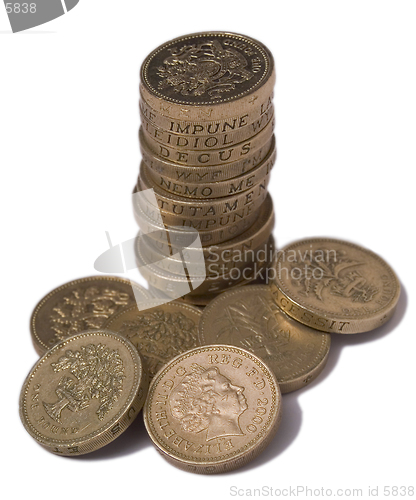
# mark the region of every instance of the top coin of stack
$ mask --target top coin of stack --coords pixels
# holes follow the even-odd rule
[[[259,219],[267,194],[267,187],[276,156],[274,135],[274,113],[272,101],[275,76],[273,57],[267,48],[259,42],[243,35],[221,32],[208,32],[184,36],[165,43],[148,55],[141,68],[140,101],[140,114],[142,123],[139,136],[143,159],[136,188],[137,193],[153,187],[155,197],[138,197],[134,203],[136,217],[142,230],[149,233],[149,225],[155,230],[138,251],[138,259],[141,265],[157,261],[158,249],[152,247],[152,240],[157,243],[161,219],[165,225],[198,229],[204,247],[242,237]],[[155,280],[154,285],[163,291],[168,288],[170,278]],[[262,244],[266,246],[272,230],[271,226]]]

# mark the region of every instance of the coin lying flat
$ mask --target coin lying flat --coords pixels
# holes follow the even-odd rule
[[[349,242],[326,238],[315,238],[298,241],[287,246],[279,252],[276,264],[275,294],[278,305],[290,316],[302,323],[322,331],[348,334],[368,331],[380,326],[390,319],[393,314],[400,295],[400,284],[393,270],[381,257],[369,250]]]
[[[69,282],[53,290],[38,303],[33,312],[30,323],[31,334],[36,351],[41,355],[58,342],[82,331],[101,328],[106,320],[122,308],[137,301],[145,301],[152,298],[151,294],[137,283],[132,287],[131,281],[112,276],[93,276]]]
[[[97,450],[114,440],[133,422],[143,405],[147,393],[148,377],[143,371],[140,357],[134,346],[122,336],[101,330],[77,335],[61,342],[46,353],[34,366],[23,385],[20,398],[20,414],[23,425],[31,436],[48,450],[56,454],[70,456],[85,454]]]
[[[159,372],[151,383],[144,410],[144,417],[146,428],[154,444],[163,457],[176,466],[187,471],[204,474],[224,472],[243,466],[253,459],[269,444],[279,425],[281,413],[281,394],[275,376],[263,361],[246,350],[224,345],[215,345],[196,348],[176,357]]]
[[[200,324],[200,341],[202,345],[215,343],[231,345],[246,349],[263,359],[273,371],[277,379],[282,393],[294,391],[306,385],[315,379],[325,366],[328,357],[330,344],[330,334],[319,332],[296,321],[289,317],[277,306],[271,287],[266,285],[253,285],[224,292],[212,301],[204,310]]]
[[[138,350],[143,360],[144,365],[150,377],[154,376],[160,368],[177,355],[192,348],[199,346],[198,333],[198,327],[202,311],[193,306],[172,301],[168,303],[159,304],[144,311],[138,311],[136,304],[124,309],[109,319],[104,327],[118,333],[129,339]]]

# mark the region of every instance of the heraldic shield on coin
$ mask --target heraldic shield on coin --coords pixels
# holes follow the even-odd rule
[[[245,350],[228,346],[219,345],[195,348],[173,359],[153,379],[146,402],[144,415],[146,427],[155,445],[165,458],[174,465],[187,471],[205,474],[229,471],[244,465],[260,453],[272,438],[280,422],[280,389],[272,372],[259,358]]]
[[[152,94],[172,102],[194,105],[221,102],[231,99],[236,99],[258,89],[270,76],[273,69],[272,57],[268,50],[260,43],[248,37],[236,34],[212,32],[195,34],[176,39],[163,45],[150,54],[144,63],[141,72],[142,82]]]

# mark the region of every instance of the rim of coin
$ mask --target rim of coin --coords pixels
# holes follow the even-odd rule
[[[182,273],[184,265],[189,262],[193,263],[198,254],[193,254],[185,249],[172,255],[171,253],[166,253],[155,247],[152,243],[151,238],[146,238],[145,235],[140,235],[142,242],[141,249],[145,257],[144,260],[156,263],[159,267],[168,272],[174,274]],[[240,268],[245,265],[245,261],[250,261],[259,252],[267,252],[267,255],[274,256],[274,239],[271,234],[267,241],[262,243],[257,247],[246,252],[246,255],[234,259],[228,258],[224,263],[211,263],[204,259],[205,270],[207,275],[211,273],[218,272],[218,269],[223,269]],[[268,260],[273,261],[273,259]]]
[[[242,287],[225,291],[211,301],[204,310],[200,321],[199,332],[201,345],[219,343],[243,348],[252,352],[262,359],[273,371],[279,384],[282,394],[294,391],[308,385],[322,372],[328,358],[331,340],[330,334],[315,330],[289,317],[278,306],[275,300],[272,287],[265,285],[252,285],[248,288]]]
[[[174,122],[171,122],[171,126],[169,130],[158,126],[141,114],[140,115],[143,133],[147,137],[161,145],[166,145],[181,150],[202,151],[219,149],[236,145],[242,142],[246,142],[264,130],[267,126],[274,118],[274,108],[272,104],[259,118],[244,127],[219,133],[211,133],[207,135],[198,135],[186,134],[175,132]],[[180,131],[184,130],[177,126],[176,129]],[[216,130],[221,129],[218,123]],[[195,124],[192,129],[198,128]],[[188,126],[187,131],[192,127]]]
[[[239,217],[236,216],[232,223],[215,229],[202,230],[198,230],[199,235],[202,247],[219,244],[243,234],[247,230],[252,227],[254,223],[257,219],[261,210],[261,206],[257,209],[252,209],[250,204],[250,211],[246,210],[244,215]],[[182,226],[178,229],[176,221],[175,226],[170,226],[157,222],[147,215],[139,204],[135,204],[134,209],[134,216],[139,227],[143,233],[151,239],[165,243],[167,247],[172,248],[176,247],[176,242],[183,240],[184,232],[181,228],[192,227],[188,226]],[[174,243],[168,246],[166,231],[169,230],[169,235],[170,241]],[[162,220],[167,218],[164,212],[160,212]],[[155,212],[155,219],[157,214]]]
[[[175,164],[186,165],[191,165],[195,167],[203,166],[222,165],[227,166],[256,151],[269,141],[273,134],[275,123],[274,116],[261,131],[244,141],[217,149],[193,150],[180,149],[171,145],[163,144],[159,142],[145,132],[143,126],[140,127],[139,134],[139,141],[144,142],[153,155],[165,158]]]
[[[101,275],[85,277],[70,281],[53,289],[38,302],[33,311],[30,320],[30,332],[35,349],[39,355],[43,355],[46,351],[60,341],[82,331],[102,328],[104,322],[111,313],[110,308],[114,308],[114,312],[131,303],[136,302],[138,296],[143,297],[143,302],[153,297],[143,286],[126,279],[115,276]],[[90,288],[102,283],[121,288],[119,297],[116,289],[110,290],[108,294],[102,295],[98,289],[97,293]],[[85,291],[89,291],[86,298],[78,296],[79,287]],[[72,309],[76,307],[83,307],[79,312],[79,316],[74,316]],[[66,291],[71,294],[67,297],[60,295]],[[49,325],[52,320],[53,328]]]
[[[153,306],[141,311],[135,305],[125,308],[108,320],[105,324],[105,328],[126,337],[137,349],[141,357],[146,371],[151,378],[173,357],[199,345],[198,331],[200,318],[202,313],[200,309],[192,305],[176,301],[165,301],[156,299]],[[146,306],[151,306],[153,302],[149,302]],[[151,323],[151,331],[148,330]]]
[[[144,193],[145,202],[172,215],[186,217],[193,219],[203,218],[208,216],[217,217],[231,213],[248,205],[262,198],[266,195],[271,172],[265,173],[261,180],[249,190],[225,197],[219,198],[210,198],[209,201],[201,199],[192,199],[170,193],[157,186],[148,178],[142,162],[139,175],[137,186],[142,192],[153,188],[152,196],[147,196]],[[156,196],[157,206],[153,203]]]
[[[397,305],[400,293],[400,283],[395,273],[385,260],[372,251],[351,242],[337,239],[323,237],[302,239],[286,246],[278,252],[275,264],[275,278],[274,283],[278,305],[290,316],[298,321],[321,331],[349,334],[366,332],[381,326],[391,318]],[[299,268],[302,259],[301,273],[294,273],[292,269]]]
[[[221,261],[221,257],[225,252],[227,260],[230,257],[229,252],[243,252],[244,250],[258,247],[262,242],[267,240],[274,226],[275,218],[272,198],[268,192],[265,200],[262,204],[258,211],[257,223],[253,225],[243,233],[236,237],[215,245],[210,245],[203,248],[204,256],[205,259],[215,260],[217,262]],[[167,238],[159,239],[155,238],[152,233],[147,234],[160,249],[163,247],[164,251],[174,254],[180,248],[180,238],[177,244],[172,243],[172,239],[167,244]],[[187,249],[187,251],[192,251],[192,249]]]
[[[144,409],[144,419],[146,428],[154,445],[170,463],[186,471],[203,474],[219,473],[233,470],[245,465],[259,455],[274,437],[280,423],[281,413],[281,393],[274,374],[262,360],[246,350],[226,345],[215,345],[196,348],[176,357],[160,370],[151,383]],[[211,392],[215,411],[208,403],[204,416],[193,411],[192,401],[200,396],[204,399],[206,390]]]
[[[40,444],[53,453],[66,456],[75,456],[95,451],[117,438],[135,419],[144,403],[148,385],[148,379],[137,350],[126,338],[112,332],[100,330],[85,332],[71,337],[57,344],[40,358],[28,375],[22,387],[19,403],[20,417],[27,432]],[[83,376],[78,364],[83,361],[87,363],[97,361],[94,377]],[[101,390],[100,385],[102,375],[112,382],[111,389]],[[83,391],[83,400],[74,390]],[[64,371],[69,372],[70,376],[62,377]],[[93,386],[95,380],[98,386]]]
[[[271,172],[275,164],[276,156],[276,150],[274,150],[257,166],[245,173],[228,180],[217,181],[201,183],[184,182],[180,180],[173,180],[147,166],[143,161],[141,165],[149,179],[161,188],[174,195],[195,199],[207,199],[231,196],[238,192],[244,192],[252,188],[256,185],[267,175]]]
[[[210,231],[231,226],[242,219],[261,209],[268,197],[267,186],[270,179],[270,173],[266,178],[266,183],[260,183],[254,188],[259,196],[252,197],[252,189],[234,197],[213,199],[208,202],[201,200],[196,200],[197,206],[193,205],[191,199],[187,198],[177,199],[171,196],[172,211],[166,211],[153,203],[154,199],[162,205],[167,202],[169,193],[165,192],[165,195],[159,194],[154,188],[148,188],[142,185],[142,179],[139,177],[133,194],[140,192],[143,196],[133,197],[133,205],[135,216],[140,228],[140,215],[143,213],[154,222],[159,223],[161,219],[166,227],[188,228],[200,231],[206,235]],[[199,209],[203,211],[200,218],[189,214],[197,213]],[[233,203],[232,210],[228,209],[228,204]],[[188,215],[181,213],[186,207]],[[153,189],[153,194],[145,192]],[[220,213],[226,207],[226,212]],[[243,205],[238,208],[238,204]]]
[[[262,161],[266,161],[272,154],[276,154],[276,142],[274,134],[266,143],[257,150],[245,156],[245,158],[228,164],[204,166],[183,165],[171,162],[154,154],[148,147],[144,140],[139,140],[139,144],[143,161],[151,169],[170,178],[179,180],[184,179],[194,182],[209,181],[217,181],[228,180],[244,174],[258,166]],[[143,135],[140,131],[139,138]]]
[[[202,110],[209,120],[230,116],[237,114],[239,110],[257,105],[259,100],[267,98],[272,92],[275,81],[274,61],[271,53],[262,43],[247,36],[235,33],[213,31],[194,33],[176,38],[164,43],[155,49],[145,58],[140,71],[140,88],[146,102],[162,114],[173,117],[191,119],[200,118]],[[203,83],[199,82],[197,86],[193,85],[193,80],[185,74],[185,78],[178,84],[179,73],[172,81],[172,71],[176,74],[175,67],[188,68],[189,71],[197,71],[204,68],[207,73]],[[209,54],[211,68],[207,68],[204,58]],[[192,67],[188,66],[190,57],[192,61]]]
[[[204,135],[205,130],[207,135],[211,134],[213,129],[221,131],[224,133],[228,130],[232,130],[243,129],[262,117],[273,105],[273,92],[265,99],[253,106],[249,106],[233,116],[228,116],[218,119],[210,120],[205,110],[205,112],[198,107],[196,113],[194,111],[189,118],[185,115],[180,118],[173,118],[159,112],[148,103],[143,95],[141,89],[139,89],[139,114],[158,127],[165,130],[170,130],[185,131],[189,129],[193,135]],[[160,101],[161,110],[165,110],[169,103],[163,103]]]
[[[220,269],[213,275],[205,274],[205,263],[198,263],[185,269],[185,264],[182,268],[181,273],[175,274],[167,271],[160,266],[144,256],[142,251],[143,243],[141,239],[135,247],[136,255],[139,271],[145,279],[163,291],[181,291],[186,290],[186,293],[200,295],[203,293],[209,293],[213,289],[220,290],[235,286],[251,277],[252,272],[254,273],[273,263],[268,260],[257,260],[244,262],[244,268],[233,268],[225,270]],[[202,271],[204,274],[197,274]]]

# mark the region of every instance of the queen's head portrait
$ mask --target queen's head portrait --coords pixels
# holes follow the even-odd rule
[[[217,367],[206,368],[194,363],[191,367],[191,371],[184,376],[181,381],[172,391],[169,398],[169,405],[172,416],[179,421],[182,429],[187,432],[198,433],[207,430],[206,441],[219,437],[235,435],[244,435],[239,424],[239,417],[248,408],[246,399],[243,393],[244,388],[233,384],[228,378],[221,374]]]

